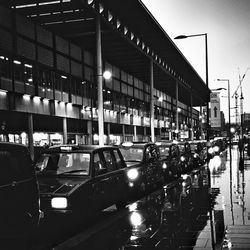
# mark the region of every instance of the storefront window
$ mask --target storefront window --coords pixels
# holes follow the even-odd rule
[[[23,67],[20,61],[16,60],[14,60],[14,79],[19,81],[23,81]]]
[[[11,78],[11,69],[10,65],[9,58],[4,56],[0,56],[0,76],[2,77]]]

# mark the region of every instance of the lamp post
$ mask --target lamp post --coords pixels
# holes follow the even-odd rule
[[[205,38],[205,56],[206,72],[206,83],[207,87],[209,86],[208,81],[208,54],[207,37],[207,33],[201,33],[203,34],[186,35],[180,35],[174,38],[175,39],[183,39],[191,37],[204,36]],[[206,118],[207,128],[207,141],[209,141],[209,102],[210,96],[207,96],[206,106],[207,112]]]
[[[107,80],[111,78],[111,74],[109,71],[105,71],[101,74],[97,74],[96,76],[98,80],[98,122],[99,140],[99,145],[102,146],[104,145],[104,117],[103,100],[103,78]]]
[[[229,139],[229,146],[230,160],[231,158],[231,121],[230,106],[230,83],[229,79],[216,79],[219,81],[226,81],[228,85],[228,89],[227,87],[228,93],[228,123]],[[219,88],[218,90],[222,89],[226,89],[224,88]]]

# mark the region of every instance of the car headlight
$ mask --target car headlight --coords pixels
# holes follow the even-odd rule
[[[194,158],[198,158],[199,156],[196,152],[194,155]]]
[[[211,146],[208,150],[209,155],[210,154],[213,154],[214,151],[212,147]]]
[[[167,164],[164,162],[162,165],[163,170],[164,169],[167,169]]]
[[[63,197],[54,197],[53,199],[52,197],[51,203],[51,207],[54,208],[59,209],[63,209],[67,208],[68,204],[67,198]]]
[[[181,156],[180,159],[183,163],[185,160],[186,160],[184,156]]]
[[[139,173],[137,169],[130,169],[127,173],[127,175],[130,181],[131,180],[135,180],[139,175]]]
[[[219,146],[214,146],[214,149],[213,147],[214,152],[218,153],[220,149]]]

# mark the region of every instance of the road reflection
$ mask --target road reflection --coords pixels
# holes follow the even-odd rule
[[[161,189],[156,191],[129,205],[123,215],[107,223],[107,227],[93,229],[82,235],[83,241],[78,235],[78,242],[74,241],[74,245],[69,249],[131,249],[135,248],[144,249],[166,249],[193,248],[196,246],[214,248],[212,247],[221,242],[224,230],[223,217],[223,210],[215,211],[214,208],[216,198],[219,193],[218,188],[210,188],[207,167],[205,166],[198,170],[192,172],[192,173],[184,175],[179,179],[166,185]],[[67,245],[62,244],[54,249],[65,249]],[[216,220],[214,222],[209,219],[211,219]],[[94,229],[97,232],[93,233]]]

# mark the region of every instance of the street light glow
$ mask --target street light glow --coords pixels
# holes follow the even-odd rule
[[[103,76],[105,80],[107,80],[111,79],[112,74],[111,73],[110,71],[104,71]]]

